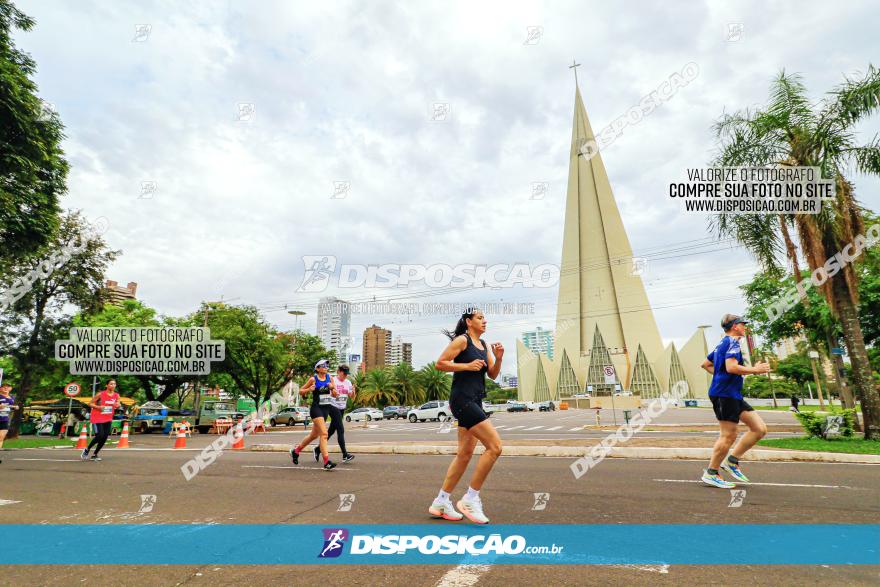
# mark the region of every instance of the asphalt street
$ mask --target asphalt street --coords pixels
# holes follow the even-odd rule
[[[4,523],[29,524],[401,524],[455,525],[431,519],[425,511],[439,488],[449,456],[363,455],[331,472],[321,471],[313,461],[294,467],[284,453],[228,452],[189,482],[185,480],[179,468],[195,451],[147,450],[106,450],[102,462],[81,462],[72,449],[5,450],[0,468],[0,514]],[[880,523],[880,492],[877,466],[803,463],[754,463],[747,465],[752,481],[739,506],[731,507],[731,492],[697,484],[701,464],[693,461],[609,459],[578,480],[569,471],[570,459],[502,457],[482,493],[487,514],[495,524],[628,524]],[[92,559],[79,566],[5,566],[0,573],[0,585],[95,583],[165,585],[230,584],[250,581],[321,585],[531,585],[545,581],[563,585],[656,584],[680,585],[692,583],[778,585],[834,583],[852,585],[877,584],[880,568],[871,566],[745,566],[731,567],[680,565],[554,566],[339,566],[328,568],[293,566],[178,565],[155,567],[119,566],[96,568]],[[341,494],[355,496],[350,511],[341,511]],[[549,494],[545,509],[536,509],[536,492]],[[143,495],[156,496],[151,511],[143,512]],[[736,548],[719,537],[719,548]]]

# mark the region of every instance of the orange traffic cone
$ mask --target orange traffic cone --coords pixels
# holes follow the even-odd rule
[[[232,446],[233,449],[238,450],[244,449],[244,433],[242,428],[241,421],[239,421],[236,426],[236,429],[234,435],[235,440]]]
[[[116,448],[129,448],[129,425],[127,420],[123,424],[123,429],[120,438],[119,442],[117,444]]]
[[[83,423],[76,447],[77,450],[85,450],[88,446],[88,432],[87,434],[88,425],[87,423]]]
[[[186,448],[186,444],[185,427],[179,427],[178,430],[175,443],[173,449],[182,449]]]

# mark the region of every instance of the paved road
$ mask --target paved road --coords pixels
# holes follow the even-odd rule
[[[285,455],[276,453],[229,452],[188,483],[178,469],[193,451],[107,451],[103,463],[80,462],[72,449],[6,451],[3,455],[0,499],[15,502],[0,506],[3,523],[53,524],[176,523],[264,524],[449,523],[430,521],[425,510],[437,489],[450,457],[434,456],[366,455],[330,473],[317,469],[313,462],[293,469]],[[484,502],[493,523],[521,524],[666,523],[880,523],[880,491],[876,466],[799,463],[755,463],[748,465],[753,481],[769,484],[749,486],[742,507],[730,508],[730,493],[693,483],[700,471],[700,463],[650,460],[608,460],[577,481],[569,471],[570,459],[503,457],[483,492]],[[462,568],[446,566],[391,567],[300,567],[182,566],[145,569],[131,566],[107,568],[98,584],[198,585],[240,583],[244,581],[361,585],[514,585],[547,582],[564,585],[609,584],[689,584],[697,582],[770,584],[876,584],[879,567],[701,567],[697,566],[563,567],[558,566]],[[1,584],[71,584],[94,576],[94,568],[76,567],[6,567],[0,574]],[[139,514],[141,495],[156,495],[153,512]],[[533,511],[535,492],[550,493],[546,510]],[[350,512],[337,511],[342,493],[356,496]]]

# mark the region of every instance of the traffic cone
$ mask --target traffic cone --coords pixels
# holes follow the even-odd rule
[[[239,421],[236,426],[236,430],[234,434],[235,439],[232,448],[236,450],[240,450],[244,449],[244,433],[242,428],[241,421]]]
[[[88,433],[87,435],[88,424],[84,422],[81,429],[77,444],[75,448],[79,450],[85,450],[88,446]]]
[[[181,426],[178,430],[175,443],[173,447],[175,449],[182,449],[186,448],[186,443],[185,428]]]
[[[129,448],[129,425],[127,420],[123,424],[123,429],[119,440],[117,444],[116,448]]]

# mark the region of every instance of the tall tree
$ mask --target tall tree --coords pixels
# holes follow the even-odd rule
[[[433,361],[421,369],[419,373],[426,397],[426,401],[441,400],[448,400],[451,387],[451,375],[437,369]]]
[[[32,79],[36,70],[35,62],[29,55],[16,47],[13,41],[13,30],[30,31],[35,21],[20,11],[8,0],[0,0],[0,266],[34,253],[49,244],[58,231],[60,220],[59,197],[67,190],[65,185],[68,168],[61,146],[63,124],[52,109],[43,103],[37,95],[37,87]]]
[[[400,363],[392,368],[391,375],[400,403],[407,406],[420,404],[424,402],[425,398],[425,394],[421,379],[416,371],[413,370],[412,366],[406,363]]]
[[[63,217],[61,227],[53,241],[38,251],[37,255],[11,263],[7,277],[10,283],[31,284],[29,288],[16,288],[25,292],[0,315],[0,354],[12,356],[19,378],[17,398],[20,405],[24,405],[35,383],[58,364],[54,362],[54,341],[59,338],[64,338],[71,325],[71,317],[66,313],[71,306],[91,313],[101,307],[104,277],[107,268],[120,252],[109,250],[101,237],[94,234],[78,212],[71,212]],[[17,435],[21,411],[17,411],[10,424],[10,437]]]
[[[368,371],[363,379],[362,386],[357,392],[356,399],[360,400],[359,404],[363,406],[371,406],[379,408],[389,405],[400,404],[400,399],[399,392],[397,388],[390,369],[380,367]]]
[[[720,237],[732,237],[744,245],[769,273],[781,274],[784,254],[790,262],[793,275],[800,276],[800,256],[805,259],[810,270],[814,271],[864,232],[864,224],[853,186],[844,171],[852,168],[861,173],[880,175],[880,138],[864,144],[858,144],[853,127],[880,109],[880,71],[869,65],[867,73],[859,79],[848,79],[814,108],[800,77],[782,72],[772,83],[770,101],[764,108],[722,116],[715,128],[720,142],[720,154],[712,164],[720,166],[813,166],[821,169],[823,178],[835,180],[836,196],[832,202],[824,202],[820,214],[773,215],[720,215],[711,219],[710,226]],[[861,402],[866,438],[880,438],[880,396],[874,386],[859,318],[858,273],[851,263],[822,286],[821,291],[835,316],[839,319],[851,360],[853,387]]]

